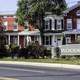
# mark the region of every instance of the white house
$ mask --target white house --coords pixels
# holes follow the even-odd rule
[[[63,33],[62,33],[64,28],[63,27],[63,16],[51,15],[49,15],[44,18],[45,24],[43,32],[44,30],[44,45],[47,46],[51,46],[49,47],[53,46],[56,47],[54,46],[58,46],[62,45],[63,37]]]

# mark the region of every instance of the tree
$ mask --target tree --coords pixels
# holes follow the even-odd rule
[[[43,19],[45,15],[45,12],[52,12],[52,13],[57,15],[61,15],[64,10],[66,9],[66,5],[65,0],[30,0],[30,4],[31,6],[29,10],[29,13],[32,14],[30,15],[34,17],[32,18],[34,22],[34,20],[40,20],[39,21],[40,25],[39,23],[38,28],[40,30],[41,38],[42,36],[42,41],[43,41],[43,32],[44,20]],[[36,19],[34,19],[34,18],[35,18]],[[35,22],[36,22],[37,21],[35,21]],[[42,42],[42,43],[43,43],[43,42]]]
[[[5,37],[3,31],[2,18],[0,21],[0,50],[4,49],[5,41]]]
[[[25,19],[25,17],[28,13],[27,14],[28,10],[28,0],[18,0],[18,5],[17,3],[18,7],[16,14],[17,16],[17,21],[20,25],[24,25]]]
[[[58,15],[62,14],[62,13],[66,8],[65,0],[19,0],[18,3],[18,8],[17,13],[18,19],[18,23],[23,24],[24,24],[24,19],[25,15],[32,17],[28,19],[30,23],[33,23],[33,25],[36,24],[36,21],[39,21],[38,29],[40,30],[41,37],[43,37],[43,32],[44,20],[43,19],[45,15],[45,12],[52,12],[53,14],[57,14]]]

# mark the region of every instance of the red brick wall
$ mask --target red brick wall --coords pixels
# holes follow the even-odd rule
[[[8,31],[13,31],[13,25],[16,20],[17,19],[13,17],[15,16],[7,16],[7,18],[3,18],[2,21],[3,22],[7,21],[8,22],[8,26],[7,27]],[[18,31],[23,31],[24,29],[24,27],[19,25],[18,26]]]
[[[80,17],[76,15],[77,10],[80,10],[80,6],[68,12],[66,16],[64,16],[64,28],[66,31],[67,27],[67,19],[70,19],[68,18],[72,19],[72,25],[73,29],[76,29],[77,27],[77,18],[80,18]]]

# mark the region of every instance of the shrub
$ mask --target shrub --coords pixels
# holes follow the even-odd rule
[[[10,44],[9,48],[10,54],[10,55],[13,59],[15,56],[17,57],[19,49],[19,46],[18,46],[14,44]]]
[[[33,58],[45,58],[45,55],[47,57],[51,57],[51,52],[50,51],[46,49],[47,48],[38,44],[32,43],[31,45],[27,46],[28,56],[32,57]]]
[[[8,51],[5,46],[2,46],[0,49],[0,58],[6,57],[10,56],[9,55]]]

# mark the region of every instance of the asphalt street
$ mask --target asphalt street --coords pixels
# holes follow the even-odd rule
[[[53,68],[38,67],[29,66],[17,65],[4,64],[0,64],[0,77],[9,78],[15,78],[17,80],[80,80],[80,70],[75,70],[67,69]]]

